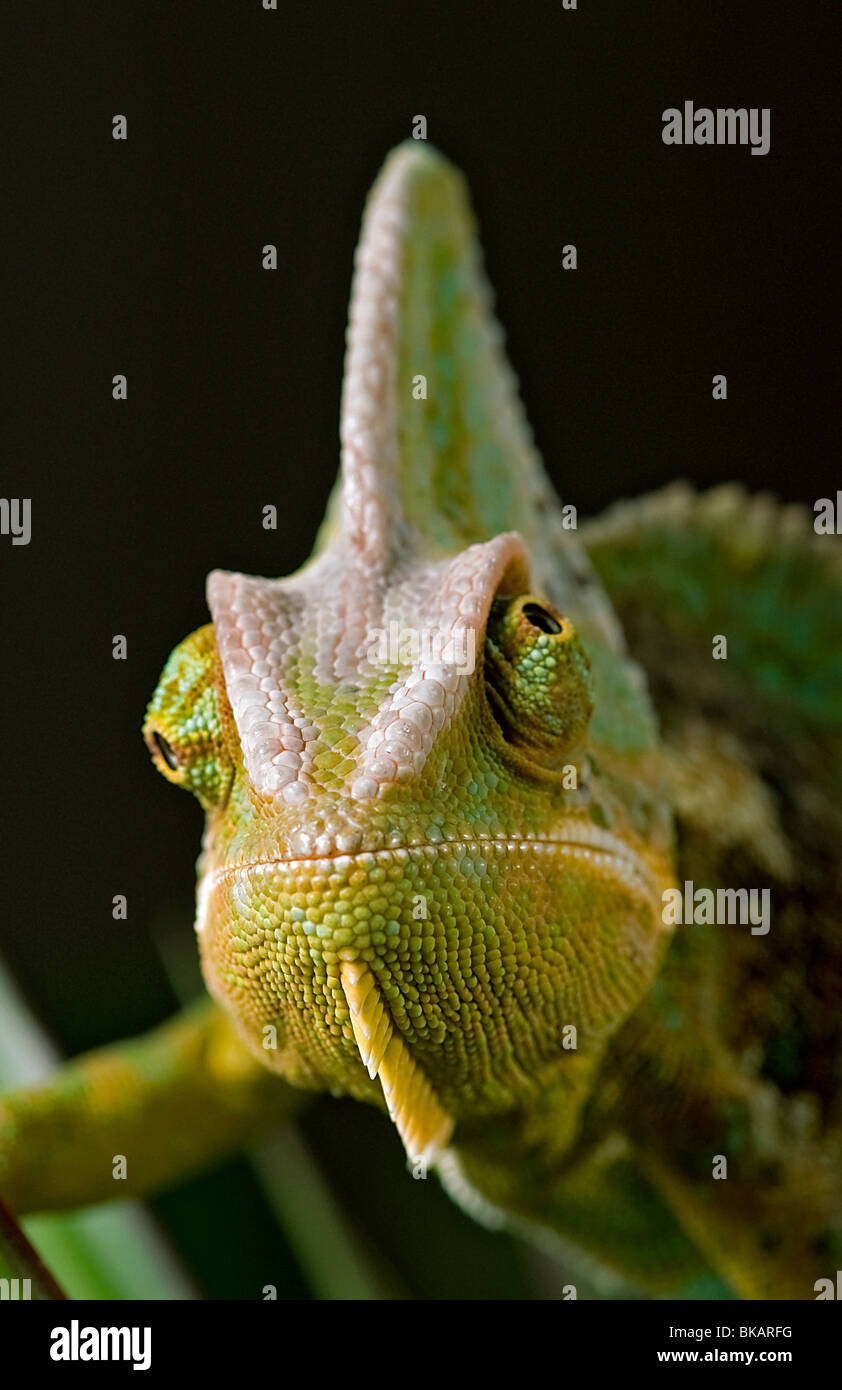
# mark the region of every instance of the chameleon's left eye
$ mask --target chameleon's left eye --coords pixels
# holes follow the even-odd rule
[[[549,771],[563,767],[582,745],[593,708],[590,665],[573,625],[547,602],[530,595],[497,598],[493,603],[486,631],[485,670],[489,702],[508,743],[535,764]]]
[[[533,601],[524,602],[521,610],[525,619],[533,626],[545,633],[555,635],[562,632],[562,624],[548,609]]]

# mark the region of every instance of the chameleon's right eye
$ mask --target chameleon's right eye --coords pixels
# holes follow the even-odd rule
[[[172,747],[166,738],[157,730],[153,730],[151,736],[151,740],[153,755],[155,750],[172,771],[177,771],[179,766],[179,761]]]
[[[486,686],[490,704],[507,742],[533,763],[549,771],[563,767],[582,745],[593,707],[589,662],[571,622],[546,602],[528,594],[515,597],[499,597],[493,603],[486,631],[485,662]]]
[[[212,625],[208,625],[190,636],[175,649],[168,661],[149,706],[143,732],[147,746],[159,771],[171,782],[193,792],[207,811],[218,806],[226,799],[233,778],[234,768],[226,724],[234,726],[221,678]]]

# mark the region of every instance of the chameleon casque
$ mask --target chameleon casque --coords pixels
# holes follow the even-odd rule
[[[144,734],[160,772],[197,795],[208,816],[199,870],[197,936],[211,998],[145,1038],[77,1060],[41,1089],[7,1096],[0,1110],[0,1190],[20,1212],[110,1197],[110,1154],[139,1151],[138,1190],[151,1190],[243,1144],[293,1110],[308,1089],[349,1095],[387,1109],[411,1160],[433,1166],[450,1194],[481,1221],[560,1236],[572,1261],[613,1273],[632,1294],[809,1299],[840,1262],[840,597],[842,572],[836,539],[816,536],[803,512],[728,486],[701,497],[679,484],[573,530],[534,449],[491,308],[462,177],[428,145],[410,142],[391,153],[370,197],[356,261],[341,417],[341,474],[311,561],[285,580],[214,572],[207,583],[211,621],[173,651],[148,710]],[[698,886],[771,889],[771,931],[759,936],[743,925],[665,925],[663,892],[689,879]],[[728,636],[728,660],[711,658],[715,635]]]

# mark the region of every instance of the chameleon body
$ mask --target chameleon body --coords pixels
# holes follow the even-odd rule
[[[533,445],[491,308],[462,177],[427,145],[411,142],[391,154],[369,198],[356,264],[342,405],[340,477],[311,561],[286,580],[213,572],[207,592],[212,621],[174,650],[149,707],[144,734],[160,771],[198,796],[208,816],[199,870],[197,932],[206,984],[220,1011],[200,1016],[202,1047],[178,1070],[182,1087],[205,1056],[217,1060],[219,1132],[207,1156],[252,1131],[257,1109],[273,1120],[307,1089],[349,1095],[387,1109],[412,1161],[433,1165],[451,1194],[482,1221],[551,1232],[632,1289],[689,1296],[814,1297],[813,1282],[836,1269],[839,1211],[839,556],[811,536],[801,514],[726,488],[701,499],[682,487],[618,508],[578,536],[552,490]],[[710,886],[770,886],[776,907],[772,933],[760,938],[743,926],[667,926],[663,895],[686,878]],[[23,1206],[53,1203],[47,1181],[36,1194],[8,1157],[5,1188]],[[86,1117],[110,1140],[107,1084]],[[711,640],[728,631],[733,649],[728,664],[712,661]],[[728,1180],[711,1176],[724,1156]]]

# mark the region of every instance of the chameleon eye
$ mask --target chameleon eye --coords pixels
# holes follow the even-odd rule
[[[490,705],[507,743],[533,764],[550,771],[562,769],[581,749],[592,710],[590,664],[571,622],[545,602],[529,595],[495,599],[487,626],[485,652],[486,687]]]
[[[562,626],[548,610],[535,602],[528,602],[522,605],[521,611],[529,623],[544,633],[554,635],[562,632]]]
[[[151,742],[153,746],[153,754],[156,750],[168,767],[173,771],[177,771],[179,767],[179,761],[172,747],[166,738],[157,731],[153,731],[151,738]]]
[[[225,728],[226,718],[232,722],[225,692],[218,678],[218,660],[212,625],[207,625],[183,641],[171,654],[149,706],[143,732],[145,741],[157,768],[169,782],[195,794],[207,811],[224,805],[232,783],[235,767]]]

